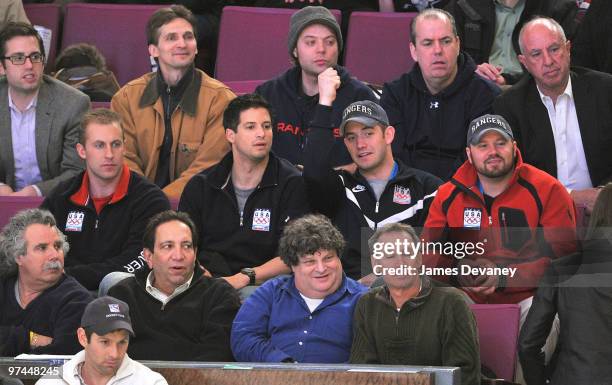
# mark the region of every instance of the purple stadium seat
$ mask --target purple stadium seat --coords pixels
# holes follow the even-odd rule
[[[94,109],[105,108],[109,109],[110,107],[110,102],[91,102],[91,108]]]
[[[353,12],[350,17],[345,48],[344,64],[353,76],[362,81],[378,85],[394,80],[411,69],[414,63],[410,54],[409,46],[410,40],[410,23],[417,13],[391,13],[369,12]]]
[[[28,18],[32,24],[42,26],[51,30],[52,34],[49,56],[47,57],[46,72],[51,72],[54,70],[54,66],[56,55],[60,30],[59,26],[60,22],[60,4],[23,4]]]
[[[514,377],[517,357],[517,344],[519,331],[520,309],[518,305],[514,304],[475,304],[470,306],[475,316],[479,335],[481,363],[493,371],[499,377],[505,380],[513,381]]]
[[[231,81],[254,80],[262,79],[267,80],[276,76],[292,66],[287,47],[287,38],[291,16],[298,9],[286,9],[230,6],[226,6],[223,10],[220,27],[215,76],[219,81]],[[330,10],[340,23],[341,12],[337,10]]]
[[[42,197],[18,197],[2,196],[0,199],[0,229],[4,227],[12,216],[19,211],[30,208],[35,208],[39,207],[42,202],[44,198]]]
[[[256,88],[266,80],[246,80],[244,81],[225,81],[224,84],[228,86],[236,95],[241,95],[253,92]]]
[[[102,4],[71,3],[66,6],[62,42],[62,49],[72,44],[85,42],[94,45],[100,50],[105,57],[109,69],[114,72],[120,85],[151,71],[145,28],[148,19],[156,10],[165,6],[161,5]]]

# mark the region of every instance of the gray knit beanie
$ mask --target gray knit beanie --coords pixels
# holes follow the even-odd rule
[[[292,15],[290,23],[290,27],[288,37],[288,43],[289,55],[293,58],[293,51],[297,43],[298,37],[305,28],[313,24],[321,24],[331,29],[335,34],[338,45],[339,53],[342,49],[343,44],[341,30],[339,25],[336,19],[328,9],[322,6],[307,6]]]

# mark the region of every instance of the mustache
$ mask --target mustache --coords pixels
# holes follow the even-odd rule
[[[496,159],[503,160],[503,158],[501,156],[497,155],[493,155],[489,157],[485,160],[485,162],[487,161]]]
[[[57,261],[48,261],[50,262],[46,262],[43,266],[43,271],[52,270],[59,270],[63,269],[63,265],[61,262]]]

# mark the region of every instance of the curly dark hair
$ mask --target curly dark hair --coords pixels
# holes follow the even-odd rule
[[[57,58],[55,64],[56,69],[79,67],[80,66],[88,66],[95,67],[98,71],[102,71],[106,70],[106,62],[104,57],[100,51],[95,46],[85,43],[80,43],[71,45],[64,49]]]
[[[317,214],[310,214],[295,220],[287,224],[279,241],[278,252],[283,262],[289,266],[295,266],[299,264],[299,260],[301,256],[312,254],[318,250],[334,250],[339,256],[345,246],[345,241],[341,233],[331,222],[327,217]]]

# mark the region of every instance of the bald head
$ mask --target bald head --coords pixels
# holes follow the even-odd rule
[[[570,43],[566,38],[562,27],[554,20],[547,18],[536,18],[524,25],[520,32],[519,39],[521,53],[518,58],[532,76],[541,92],[555,101],[557,96],[561,95],[567,87],[570,70]]]
[[[536,34],[540,33],[542,29],[546,29],[555,35],[556,35],[560,42],[565,43],[567,40],[563,29],[561,25],[552,18],[541,17],[537,17],[524,24],[520,31],[519,38],[519,45],[521,53],[525,55],[525,47],[524,42],[525,36],[530,36],[535,33]]]

